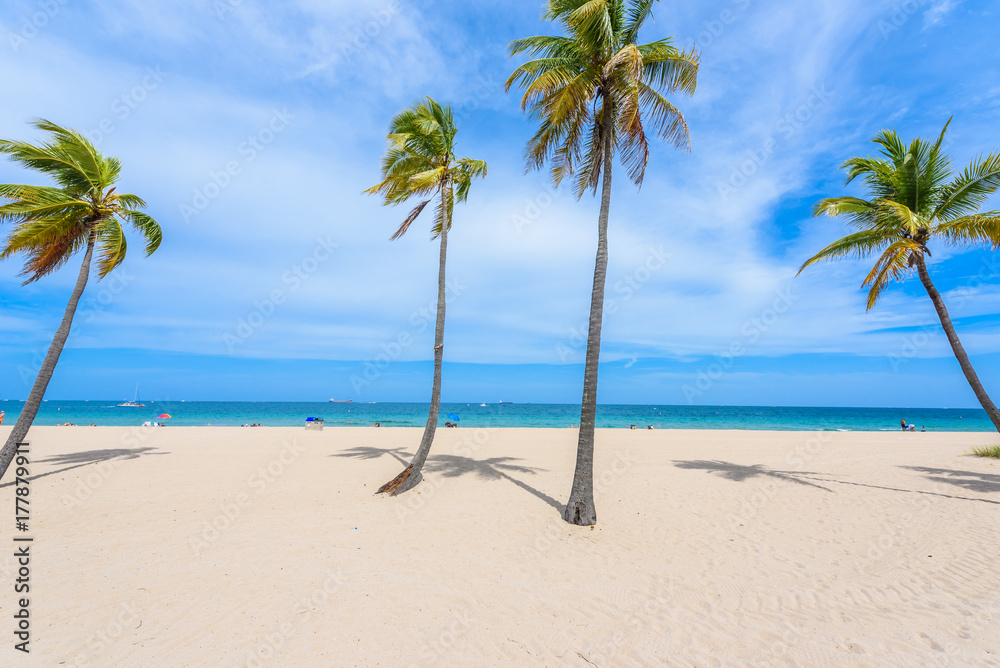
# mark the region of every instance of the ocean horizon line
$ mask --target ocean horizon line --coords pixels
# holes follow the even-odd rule
[[[422,427],[428,423],[429,402],[231,401],[146,400],[126,401],[111,399],[83,400],[52,400],[42,402],[35,425],[139,426],[158,424],[174,426],[244,426],[303,427],[310,418],[327,426]],[[972,408],[745,406],[711,406],[652,404],[597,404],[596,428],[747,430],[784,431],[900,431],[903,423],[914,431],[990,431],[993,427],[985,410]],[[503,402],[442,402],[437,417],[437,427],[497,428],[510,427],[543,428],[565,428],[579,425],[581,404]],[[0,410],[6,409],[6,424],[14,423],[24,403],[0,400]]]

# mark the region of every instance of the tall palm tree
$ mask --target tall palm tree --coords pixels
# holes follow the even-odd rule
[[[655,0],[549,0],[544,17],[563,26],[566,36],[535,36],[511,42],[511,56],[527,52],[534,59],[519,66],[505,83],[508,91],[515,85],[523,88],[522,109],[528,111],[540,126],[525,150],[527,170],[537,169],[551,161],[551,178],[557,187],[567,175],[573,177],[576,198],[603,185],[598,227],[598,246],[594,272],[575,478],[563,518],[572,524],[591,525],[597,523],[593,492],[593,459],[598,369],[607,263],[607,232],[611,193],[613,156],[617,152],[633,183],[641,185],[649,157],[646,125],[678,149],[690,150],[689,130],[681,112],[663,95],[673,93],[694,94],[700,59],[695,51],[679,51],[668,38],[637,46],[638,33],[650,15]]]
[[[153,218],[137,209],[147,206],[139,196],[115,192],[122,165],[117,158],[103,156],[83,135],[45,120],[36,120],[33,126],[49,134],[48,141],[38,145],[12,140],[0,140],[0,153],[22,165],[52,178],[57,186],[0,185],[0,221],[14,226],[0,253],[0,260],[20,254],[25,255],[24,284],[32,283],[62,267],[78,251],[84,250],[83,261],[63,318],[44,359],[25,404],[0,454],[0,474],[2,478],[15,454],[18,443],[23,441],[35,417],[69,335],[74,315],[91,273],[91,263],[96,247],[98,255],[98,279],[103,278],[125,260],[126,242],[120,221],[129,223],[144,236],[146,255],[153,253],[161,243],[161,229]]]
[[[871,311],[890,282],[903,281],[914,267],[933,304],[953,351],[972,389],[995,426],[1000,432],[1000,414],[981,383],[956,332],[945,305],[928,272],[925,256],[932,256],[928,244],[933,240],[952,245],[984,244],[1000,249],[1000,211],[978,212],[990,196],[1000,188],[1000,154],[995,153],[975,159],[956,177],[948,157],[941,149],[950,119],[935,144],[918,138],[907,145],[892,131],[882,131],[872,141],[880,147],[881,157],[855,157],[845,162],[842,168],[847,170],[847,185],[861,177],[869,198],[843,197],[823,199],[815,206],[814,215],[846,216],[850,225],[859,230],[831,244],[804,263],[800,272],[817,261],[847,256],[864,257],[879,254],[878,260],[863,282],[862,287],[870,287],[866,308]]]
[[[402,237],[428,204],[437,197],[438,202],[431,230],[433,239],[440,239],[438,294],[434,350],[434,372],[430,411],[421,442],[410,464],[398,475],[379,489],[377,493],[400,494],[417,485],[422,479],[421,470],[431,448],[439,418],[446,301],[446,268],[447,242],[455,203],[466,201],[473,178],[485,178],[488,170],[486,162],[455,156],[455,138],[457,130],[451,108],[442,106],[429,97],[400,113],[391,121],[387,149],[380,166],[383,181],[364,192],[381,196],[385,205],[397,205],[415,197],[426,198],[411,211],[390,239],[395,240]]]

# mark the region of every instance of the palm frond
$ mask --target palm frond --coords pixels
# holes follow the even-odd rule
[[[438,203],[435,212],[434,221],[431,230],[432,234],[431,236],[432,240],[438,239],[445,228],[450,232],[453,216],[453,211],[455,200],[453,186],[450,182],[443,186],[443,197],[438,198]]]
[[[871,212],[877,209],[877,205],[861,198],[844,196],[846,197],[828,198],[821,200],[814,206],[813,213],[816,216],[825,215],[833,217],[848,214],[863,214]]]
[[[117,219],[111,217],[100,222],[96,227],[98,260],[97,265],[99,278],[104,278],[124,261],[127,250],[127,243],[125,235]]]
[[[832,243],[804,263],[800,268],[798,273],[801,274],[804,269],[820,261],[850,256],[861,258],[882,250],[898,240],[896,236],[887,234],[881,230],[864,230],[846,236]]]
[[[155,219],[143,212],[135,210],[126,209],[121,211],[121,215],[138,231],[144,236],[146,242],[144,250],[147,256],[155,252],[159,247],[162,241],[162,229]]]
[[[660,93],[644,83],[638,83],[641,104],[647,111],[647,123],[657,132],[661,139],[673,145],[677,150],[691,151],[690,131],[682,113]]]
[[[916,237],[922,230],[926,232],[929,228],[929,224],[926,219],[906,205],[902,203],[889,200],[883,200],[878,203],[879,213],[884,221],[885,217],[891,221],[888,227],[892,228],[897,227],[905,232],[909,237]]]
[[[634,44],[638,36],[639,31],[647,19],[651,16],[653,4],[658,0],[632,0],[627,11],[627,18],[624,31],[622,35],[622,40],[624,44]]]
[[[1000,187],[1000,153],[992,153],[987,156],[976,159],[951,183],[943,188],[941,201],[934,212],[934,218],[947,219],[970,214],[983,205]]]
[[[862,284],[862,288],[870,286],[866,310],[871,310],[890,283],[901,281],[908,273],[910,264],[909,260],[912,253],[923,251],[910,240],[898,240],[885,250],[870,273]]]
[[[933,228],[933,236],[942,237],[947,243],[954,245],[987,244],[995,250],[1000,249],[1000,211],[987,212],[969,215],[939,223]]]
[[[572,58],[578,54],[578,44],[574,39],[564,36],[533,36],[512,41],[507,48],[511,56],[526,53],[530,56],[536,56],[543,55],[549,58]]]
[[[587,0],[571,11],[562,14],[559,18],[575,36],[593,45],[605,53],[609,53],[616,43],[616,38],[611,10],[614,0]]]
[[[624,91],[623,100],[623,110],[619,114],[619,122],[623,124],[618,128],[618,149],[620,153],[622,163],[628,171],[629,177],[637,186],[641,186],[649,159],[649,149],[639,103],[639,85],[634,85],[632,89]]]
[[[426,206],[431,200],[425,200],[417,205],[409,214],[394,234],[389,239],[393,241],[398,239],[405,235],[411,225],[417,218]]]
[[[599,187],[605,161],[605,130],[604,119],[605,113],[610,113],[603,105],[595,114],[589,130],[589,140],[582,152],[579,169],[577,169],[574,189],[574,193],[578,199],[588,190],[595,193]]]
[[[124,209],[136,210],[138,209],[147,208],[147,203],[141,198],[136,195],[127,193],[113,195],[118,204]]]
[[[644,82],[654,88],[670,93],[678,92],[689,96],[695,94],[700,66],[700,56],[695,50],[687,51],[679,51],[668,38],[637,47],[644,62]]]
[[[113,181],[102,173],[102,161],[93,145],[82,135],[43,119],[32,122],[33,126],[50,134],[50,141],[37,145],[20,141],[0,140],[0,154],[5,154],[28,169],[43,173],[51,177],[61,186],[79,194],[91,193],[110,186]]]
[[[608,79],[614,76],[616,69],[625,68],[625,79],[633,82],[639,80],[643,73],[644,67],[644,63],[642,55],[637,47],[633,44],[626,44],[605,63],[603,68],[602,75],[603,79]]]
[[[907,152],[907,147],[897,133],[893,130],[883,130],[877,134],[872,141],[882,147],[880,152],[894,164],[901,165],[906,160]]]
[[[91,228],[80,219],[55,218],[57,219],[38,219],[18,225],[9,236],[0,255],[0,260],[7,259],[19,254],[25,256],[25,263],[20,275],[26,276],[25,285],[36,281],[56,271],[63,265],[85,244]]]
[[[409,183],[409,189],[416,194],[422,194],[435,190],[446,175],[448,170],[443,166],[439,166],[432,169],[417,173],[410,176]]]
[[[62,189],[43,186],[35,186],[11,184],[2,184],[0,188],[0,198],[9,200],[6,204],[0,205],[0,222],[15,222],[26,221],[37,218],[51,218],[69,215],[86,215],[93,208],[89,201],[81,199]]]
[[[473,179],[485,179],[488,173],[488,167],[485,161],[463,158],[457,161],[457,166],[453,173],[452,180],[455,184],[455,198],[457,202],[463,202],[467,201],[468,195]]]

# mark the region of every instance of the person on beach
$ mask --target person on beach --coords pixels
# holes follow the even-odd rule
[[[903,431],[907,431],[908,428],[905,419],[901,419],[900,421],[901,427]]]
[[[4,411],[0,411],[0,426],[1,424],[2,426],[5,414],[5,412]]]

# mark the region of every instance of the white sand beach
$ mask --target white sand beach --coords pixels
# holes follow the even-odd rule
[[[15,652],[10,613],[15,596],[8,585],[0,596],[4,617],[0,663],[7,666],[1000,666],[1000,462],[966,456],[972,446],[998,443],[998,434],[667,431],[600,430],[597,437],[597,527],[567,526],[558,513],[571,483],[576,431],[548,429],[440,430],[420,487],[398,498],[374,497],[373,490],[400,471],[421,436],[417,429],[168,428],[158,429],[36,427],[31,430],[31,655]],[[4,583],[13,578],[14,489],[9,476],[1,488]]]

